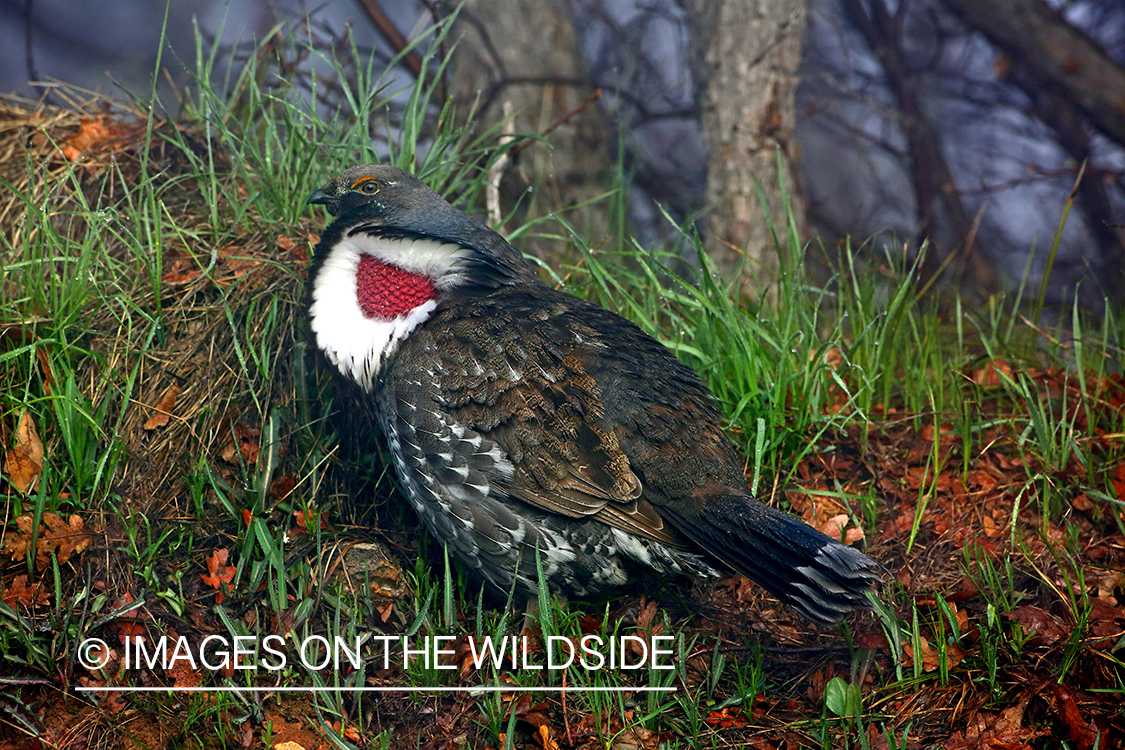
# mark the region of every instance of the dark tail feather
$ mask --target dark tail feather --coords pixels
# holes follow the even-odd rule
[[[707,503],[705,511],[689,519],[663,508],[678,530],[734,570],[747,576],[809,619],[830,626],[853,610],[871,608],[868,596],[886,572],[881,565],[857,550],[834,540],[794,517],[749,498],[729,496]]]

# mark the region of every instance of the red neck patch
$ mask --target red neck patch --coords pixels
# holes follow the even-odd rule
[[[393,319],[436,297],[436,289],[428,277],[408,272],[383,262],[365,253],[360,256],[356,280],[357,301],[362,312],[369,319]]]

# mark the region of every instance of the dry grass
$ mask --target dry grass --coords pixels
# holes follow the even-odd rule
[[[182,161],[162,137],[173,123],[155,119],[150,150],[143,154],[147,128],[141,112],[108,113],[108,103],[95,99],[80,102],[78,112],[7,97],[0,100],[0,176],[17,190],[0,196],[0,226],[14,249],[34,240],[36,225],[26,222],[26,203],[44,207],[56,229],[79,247],[90,212],[116,205],[126,191],[143,182],[142,158],[161,165],[160,178],[169,186],[160,191],[160,204],[175,232],[166,233],[164,246],[145,260],[109,232],[99,232],[96,252],[118,261],[117,268],[136,269],[159,257],[159,300],[150,279],[139,273],[119,277],[115,294],[128,296],[137,308],[160,318],[159,341],[143,348],[120,310],[106,304],[90,310],[84,319],[83,344],[98,356],[87,358],[79,379],[84,392],[98,403],[117,382],[105,374],[139,368],[136,390],[119,435],[127,450],[117,481],[129,498],[169,501],[183,494],[184,480],[201,456],[230,461],[234,425],[259,428],[271,409],[295,410],[294,339],[301,335],[301,281],[315,235],[270,235],[241,226],[229,227],[229,239],[220,245],[205,240],[214,234],[206,225],[209,209]],[[254,380],[243,364],[248,346],[268,351],[270,377]],[[52,311],[24,309],[21,325],[31,336]],[[146,429],[145,424],[164,410],[169,418],[165,425]],[[61,151],[78,147],[82,150],[68,159]],[[165,399],[174,390],[174,403]]]

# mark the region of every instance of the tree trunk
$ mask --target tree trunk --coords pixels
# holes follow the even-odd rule
[[[499,221],[515,199],[529,216],[564,210],[590,200],[604,191],[604,172],[613,164],[608,156],[604,126],[566,8],[555,0],[513,0],[501,3],[484,0],[467,0],[460,11],[458,41],[453,53],[455,98],[464,105],[461,111],[468,111],[470,102],[479,101],[474,124],[479,133],[508,119],[504,132],[544,136],[546,142],[526,142],[513,161],[500,164],[490,177],[489,219],[499,230]],[[540,257],[561,250],[540,238],[533,243]],[[509,199],[502,208],[495,198],[501,192]],[[583,226],[595,212],[587,212],[578,223]]]
[[[942,273],[949,253],[957,253],[951,267],[956,276],[967,276],[971,283],[968,288],[980,302],[987,299],[999,286],[996,270],[982,254],[975,242],[974,220],[967,212],[944,154],[940,130],[924,112],[921,75],[908,63],[902,31],[904,22],[901,17],[893,15],[884,0],[841,0],[844,15],[863,38],[871,52],[883,69],[888,87],[901,111],[900,125],[907,144],[911,180],[915,193],[918,214],[917,235],[919,241],[929,240],[931,244],[923,266],[926,282]]]
[[[781,270],[781,258],[770,230],[771,221],[781,243],[785,244],[786,224],[778,163],[783,163],[788,198],[798,227],[804,227],[803,204],[793,187],[795,171],[793,167],[794,96],[806,13],[805,0],[681,0],[688,17],[693,64],[692,70],[700,100],[703,136],[708,148],[707,221],[706,249],[723,277],[729,279],[743,267],[743,283],[756,279],[759,285],[772,284]],[[758,192],[765,196],[764,208]]]

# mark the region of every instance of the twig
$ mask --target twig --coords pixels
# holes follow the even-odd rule
[[[574,742],[572,735],[566,701],[566,693],[565,689],[566,685],[567,671],[564,669],[562,676],[562,685],[564,689],[561,693],[561,699],[563,714],[565,732],[568,746],[573,746]]]
[[[579,105],[569,112],[559,118],[539,135],[544,136],[548,135],[559,127],[567,123],[601,98],[602,94],[602,88],[597,88],[586,97]],[[525,141],[512,149],[511,154],[513,156],[519,153],[533,144],[535,141]]]
[[[392,47],[397,54],[401,52],[408,47],[408,41],[405,37],[387,16],[377,0],[356,0],[378,30]],[[422,72],[422,65],[421,58],[413,50],[402,56],[402,61],[416,78],[420,77]]]
[[[25,0],[24,12],[25,52],[25,59],[28,79],[28,83],[34,81],[38,78],[35,69],[33,43],[33,29],[32,25],[33,17],[33,0]]]
[[[518,152],[518,147],[510,152],[503,152],[491,166],[488,171],[488,177],[485,189],[487,210],[490,226],[499,231],[502,221],[499,186],[504,172],[511,160],[511,154]],[[498,147],[502,149],[505,145],[514,139],[514,122],[512,116],[512,106],[510,100],[505,100],[502,106],[504,123],[503,132],[498,141]]]

